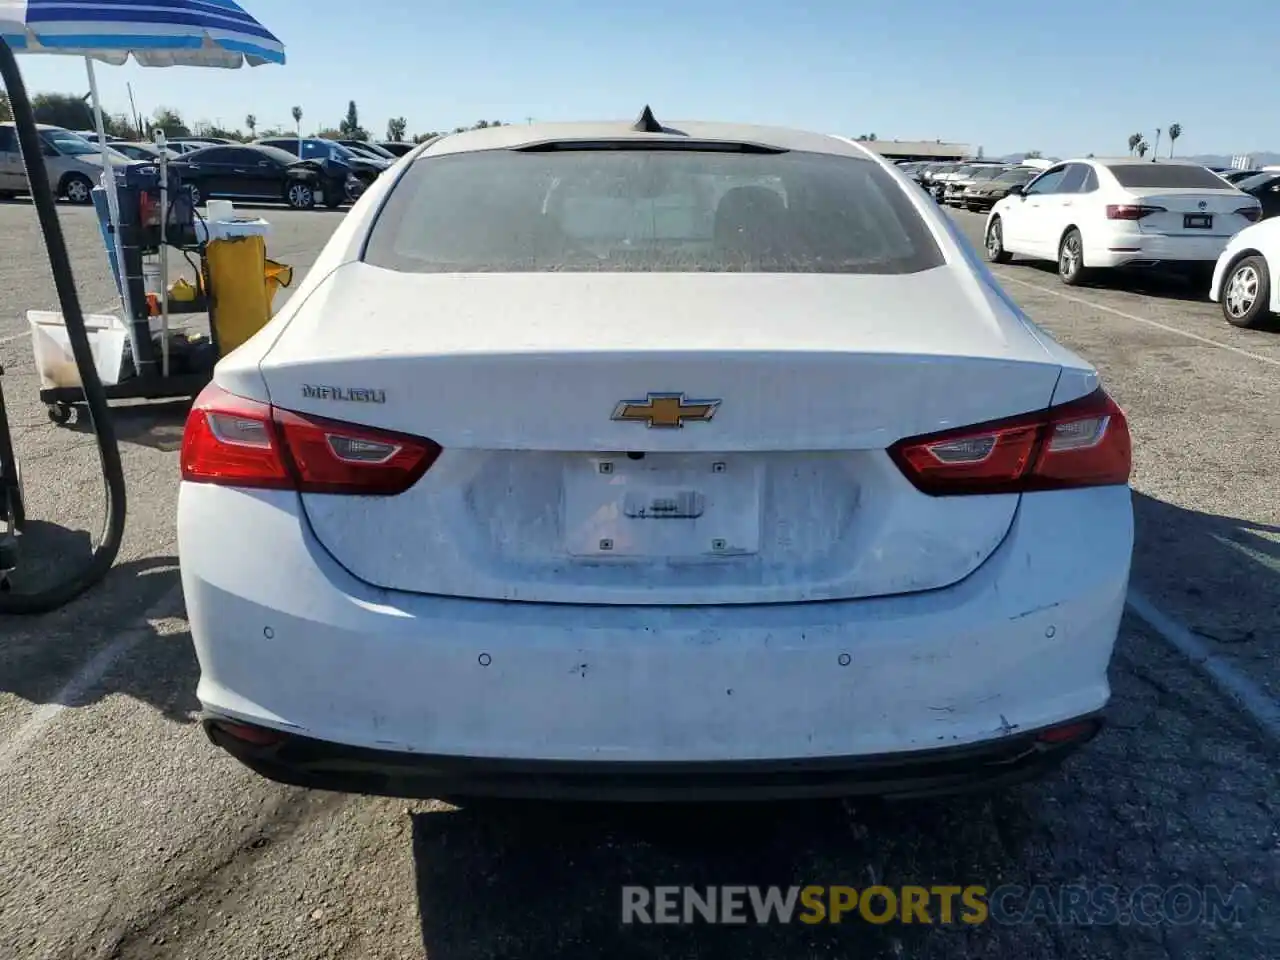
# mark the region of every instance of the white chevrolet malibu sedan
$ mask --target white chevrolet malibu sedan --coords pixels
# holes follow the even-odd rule
[[[409,797],[647,799],[927,794],[1029,778],[1096,734],[1109,696],[1107,672],[1125,599],[1133,538],[1127,422],[1090,367],[1022,315],[935,204],[886,162],[841,137],[698,121],[661,125],[647,109],[637,122],[505,126],[444,137],[417,148],[375,183],[345,219],[292,299],[263,331],[220,363],[185,426],[178,525],[183,585],[200,666],[205,728],[213,741],[267,778],[317,788]]]

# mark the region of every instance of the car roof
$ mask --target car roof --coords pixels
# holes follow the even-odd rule
[[[1136,156],[1118,156],[1114,157],[1102,157],[1072,158],[1056,162],[1054,167],[1061,163],[1082,163],[1109,166],[1150,163],[1155,162],[1149,159]],[[1189,160],[1171,159],[1164,158],[1158,161],[1159,165],[1170,166],[1189,166],[1200,167],[1204,165]]]
[[[70,129],[61,126],[42,123],[36,123],[37,130],[46,130],[61,131],[71,133],[76,133]],[[15,121],[2,121],[0,126],[11,127],[16,127]],[[78,133],[74,135],[80,136]]]
[[[744,124],[695,121],[666,121],[662,133],[637,130],[635,121],[605,121],[550,122],[527,124],[513,124],[482,128],[444,136],[432,144],[425,153],[437,155],[524,147],[543,142],[577,140],[609,140],[641,143],[692,140],[755,143],[779,149],[822,153],[861,158],[874,156],[869,151],[847,140],[831,135],[778,127]]]

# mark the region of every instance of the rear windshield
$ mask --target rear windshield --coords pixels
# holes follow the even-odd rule
[[[405,272],[543,272],[548,271],[657,272],[914,273],[942,265],[942,253],[902,187],[873,160],[802,152],[767,154],[681,149],[583,149],[540,152],[493,150],[418,159],[398,182],[373,227],[365,251],[366,262]]]
[[[1146,162],[1109,165],[1108,168],[1122,187],[1145,188],[1201,189],[1220,190],[1226,189],[1226,185],[1221,178],[1205,167],[1197,165]]]

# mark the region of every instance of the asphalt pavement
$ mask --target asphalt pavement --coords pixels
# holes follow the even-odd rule
[[[1236,331],[1200,293],[1171,284],[1064,288],[1051,269],[1014,263],[994,269],[1008,293],[1053,335],[1097,365],[1132,422],[1138,540],[1133,577],[1136,614],[1126,617],[1112,672],[1114,696],[1106,732],[1053,777],[1003,793],[922,804],[822,803],[717,808],[505,807],[473,810],[299,791],[259,780],[208,744],[194,721],[196,670],[177,580],[173,522],[183,405],[166,405],[120,417],[130,497],[129,530],[117,569],[104,585],[61,612],[36,620],[0,619],[0,956],[27,958],[428,958],[441,960],[518,957],[951,958],[1274,958],[1280,955],[1280,842],[1275,739],[1221,684],[1242,676],[1264,705],[1280,698],[1280,440],[1280,331]],[[82,561],[101,524],[101,483],[91,434],[82,426],[54,427],[39,404],[24,311],[57,305],[30,205],[0,203],[0,364],[30,501],[27,586]],[[984,924],[874,923],[852,916],[839,924],[623,925],[622,886],[627,885],[978,885],[1007,892],[1004,911]],[[61,208],[85,307],[109,308],[113,290],[91,210]],[[270,254],[305,273],[342,214],[264,210],[274,226]],[[1060,910],[1080,890],[1118,904],[1112,912]],[[977,243],[983,218],[960,212],[954,218]]]

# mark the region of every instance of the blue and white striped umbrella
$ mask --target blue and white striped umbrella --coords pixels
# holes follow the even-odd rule
[[[15,52],[60,54],[88,57],[112,64],[123,64],[131,56],[144,67],[191,66],[233,68],[285,62],[283,43],[232,0],[0,0],[0,34]]]

